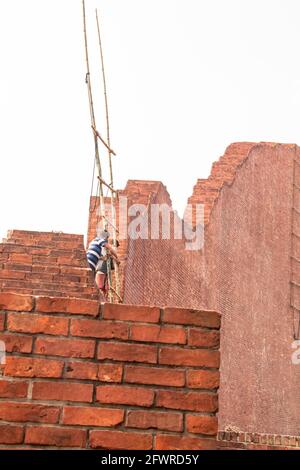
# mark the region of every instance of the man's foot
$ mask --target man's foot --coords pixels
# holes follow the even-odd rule
[[[103,298],[106,303],[108,299],[108,292],[104,289],[99,289],[100,294],[101,292],[102,298]]]

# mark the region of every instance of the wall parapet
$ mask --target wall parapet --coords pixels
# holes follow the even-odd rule
[[[219,373],[219,342],[220,314],[211,311],[124,305],[100,304],[93,300],[27,296],[9,293],[0,293],[0,340],[6,344],[6,363],[0,366],[0,449],[52,448],[69,449],[182,449],[195,450],[216,448]]]

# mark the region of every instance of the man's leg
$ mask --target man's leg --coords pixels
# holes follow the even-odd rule
[[[101,290],[105,290],[105,288],[106,274],[103,273],[99,271],[97,271],[95,279],[97,287]]]
[[[107,299],[108,288],[107,281],[107,262],[105,261],[99,261],[96,268],[96,272],[95,281],[97,286],[102,293],[106,301]]]

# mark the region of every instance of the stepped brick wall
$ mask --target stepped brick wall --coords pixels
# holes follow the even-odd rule
[[[218,448],[299,448],[299,400],[300,366],[292,363],[292,343],[298,332],[300,311],[300,149],[295,145],[263,143],[258,144],[240,143],[229,146],[221,159],[213,165],[212,173],[207,180],[198,180],[189,203],[204,203],[204,247],[196,252],[185,250],[185,240],[120,240],[122,289],[125,304],[154,306],[166,306],[173,311],[174,328],[182,328],[187,332],[197,325],[193,323],[180,326],[179,318],[194,318],[194,310],[220,311],[222,315],[221,360],[221,373],[219,397],[219,439],[206,437],[206,445],[211,439]],[[86,300],[98,297],[86,266],[82,237],[62,234],[13,231],[0,246],[0,293],[9,291],[56,297],[52,312],[42,312],[39,301],[33,299],[28,316],[50,316],[49,321],[67,319],[69,328],[75,313],[78,320],[84,320],[83,308],[105,325],[105,306],[100,316],[93,309],[97,302]],[[178,448],[201,445],[193,430],[201,428],[188,427],[187,414],[196,410],[162,407],[155,401],[149,406],[138,407],[138,411],[182,412],[186,419],[180,431],[135,429],[134,433],[152,434],[151,445]],[[39,341],[39,335],[51,335],[48,325],[45,331],[38,321],[38,332],[17,332],[19,344],[12,337],[11,356],[24,356],[33,360],[42,359],[69,362],[68,356],[59,356],[64,349],[48,349],[49,339],[45,344]],[[171,219],[175,217],[167,191],[160,182],[132,181],[118,194],[128,196],[128,204],[141,203],[148,207],[143,216],[146,221],[151,203],[166,203],[170,207]],[[68,355],[78,354],[77,340],[95,342],[103,340],[78,334],[74,344],[72,330],[64,330],[57,339],[69,341]],[[120,409],[124,409],[124,419],[114,430],[116,441],[125,432],[125,446],[130,444],[127,416],[132,406],[122,403]],[[188,343],[162,347],[160,336],[155,350],[167,348],[183,350],[178,357],[195,357],[196,344]],[[44,379],[37,376],[29,379],[10,376],[4,381],[25,381],[26,396],[14,397],[19,402],[32,400],[32,382]],[[5,336],[11,335],[7,322],[9,314],[20,307],[15,297],[15,307],[3,303],[0,315],[0,328],[6,329]],[[197,366],[203,379],[207,367],[187,363],[175,365],[184,371],[186,378]],[[178,390],[184,404],[194,397],[187,382]],[[133,335],[119,340],[113,336],[106,342],[127,344],[136,346],[137,341]],[[91,199],[89,238],[95,230],[95,200]],[[81,445],[92,446],[90,436],[96,429],[79,425],[79,430],[90,437]],[[157,384],[144,384],[142,388],[152,388],[156,401],[161,389]],[[73,358],[71,362],[98,361],[97,355],[89,358]],[[24,445],[24,424],[16,423],[15,427],[21,426],[23,434],[14,445]],[[112,356],[100,362],[115,365],[121,361]],[[25,362],[27,374],[35,374],[36,366]],[[122,371],[134,365],[131,357],[122,364]],[[60,416],[54,423],[47,423],[46,427],[61,428]],[[158,362],[157,367],[170,371],[172,364]],[[132,317],[116,321],[127,323],[131,332]],[[94,379],[83,379],[83,385],[96,385]],[[153,347],[153,342],[145,337],[143,347]],[[54,381],[74,381],[60,374]],[[151,331],[149,319],[144,325],[156,336],[155,329]],[[92,398],[91,407],[98,405],[97,398]],[[121,388],[128,382],[122,374]],[[100,426],[107,435],[112,429]],[[169,385],[164,385],[163,390],[169,391]],[[165,312],[160,320],[165,324]],[[29,426],[37,424],[27,419]],[[208,413],[213,419],[215,411]]]
[[[52,232],[41,232],[13,230],[8,232],[7,238],[0,245],[0,292],[13,292],[26,294],[60,296],[94,299],[98,299],[99,295],[94,285],[94,281],[90,270],[87,266],[86,257],[83,241],[83,236]]]
[[[209,221],[210,217],[213,208],[219,196],[221,189],[225,186],[231,186],[234,180],[236,174],[239,168],[243,163],[250,150],[254,145],[253,143],[245,142],[231,144],[226,150],[224,155],[217,161],[213,163],[210,176],[206,179],[198,179],[196,184],[194,187],[192,196],[188,200],[189,204],[204,204],[204,222],[206,226]],[[195,220],[193,219],[193,225],[195,225]]]
[[[199,252],[185,252],[182,241],[174,240],[160,242],[145,240],[130,241],[127,254],[124,297],[126,302],[194,308],[202,306],[222,312],[223,320],[221,347],[222,354],[219,421],[221,433],[232,427],[238,433],[257,433],[262,436],[298,436],[300,420],[298,411],[300,374],[300,367],[292,363],[292,343],[297,332],[300,304],[300,243],[300,160],[299,149],[296,145],[265,143],[237,143],[229,146],[221,159],[215,164],[208,180],[198,180],[189,202],[205,204],[205,245]]]
[[[0,340],[5,342],[7,354],[5,365],[0,366],[0,449],[58,448],[99,449],[216,449],[219,372],[219,341],[220,315],[212,311],[191,311],[181,309],[104,304],[92,300],[29,296],[0,292]]]
[[[128,215],[128,211],[122,212],[122,205],[119,205],[121,198],[127,198],[126,207],[129,208],[135,205],[142,205],[148,209],[151,203],[165,203],[171,207],[171,202],[170,197],[165,187],[161,182],[155,181],[151,181],[129,180],[124,190],[119,190],[117,194],[116,207],[117,228],[124,227],[124,230],[119,229],[123,233],[128,233],[128,228],[130,223],[135,216]],[[120,273],[121,294],[125,301],[128,296],[124,297],[124,293],[126,278],[131,276],[131,268],[127,269],[127,259],[134,260],[143,263],[144,257],[137,255],[128,256],[135,248],[126,237],[120,237],[118,232],[117,236],[120,244],[118,251],[118,255],[121,261],[119,269]],[[99,216],[99,197],[92,196],[90,200],[89,218],[87,240],[87,244],[94,238],[97,232],[97,227],[102,229],[101,219]],[[140,300],[137,296],[139,291],[138,284],[142,280],[135,276],[134,285],[132,288],[132,292],[135,297],[134,304],[142,303],[143,295]],[[105,197],[106,217],[111,221],[111,212],[110,199]],[[131,282],[127,283],[127,290],[131,288]],[[112,234],[112,227],[108,225],[108,229]],[[156,305],[160,305],[159,301]]]

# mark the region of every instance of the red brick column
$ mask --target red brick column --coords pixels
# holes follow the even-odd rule
[[[35,297],[1,293],[0,298],[0,340],[5,342],[7,354],[6,364],[1,366],[0,389],[0,448],[41,448],[144,449],[214,449],[216,445],[219,372],[219,339],[220,315],[214,312],[124,305],[99,304],[95,301],[61,298]]]

